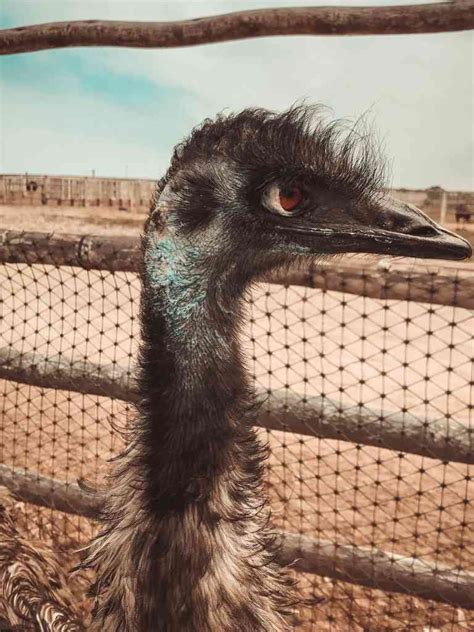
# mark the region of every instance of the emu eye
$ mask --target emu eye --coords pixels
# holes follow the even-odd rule
[[[282,208],[286,211],[292,211],[301,203],[303,199],[303,195],[301,189],[297,187],[293,187],[289,189],[280,190],[279,197],[279,201]]]
[[[270,211],[281,215],[290,216],[294,214],[298,211],[305,199],[304,193],[300,187],[296,185],[281,188],[277,185],[273,184],[265,190],[262,200],[264,206]]]

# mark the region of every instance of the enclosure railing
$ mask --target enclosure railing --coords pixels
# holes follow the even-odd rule
[[[318,35],[325,36],[348,35],[381,35],[461,31],[474,28],[473,0],[457,0],[447,2],[392,6],[335,6],[276,8],[248,10],[187,20],[159,22],[89,20],[48,23],[0,30],[0,54],[22,53],[55,48],[79,46],[112,46],[146,48],[162,48],[189,46],[251,38],[281,35]]]
[[[440,460],[468,464],[474,464],[472,428],[451,419],[448,427],[446,419],[425,419],[405,410],[384,415],[365,405],[345,406],[325,396],[301,397],[277,390],[265,391],[260,389],[259,393],[266,401],[257,420],[259,426],[272,430],[283,430],[300,435],[340,440],[419,455]],[[282,543],[280,561],[298,570],[388,591],[408,594],[474,610],[474,573],[368,547],[339,544],[312,538],[301,534],[281,533]],[[474,309],[474,279],[469,270],[432,264],[419,268],[395,261],[385,260],[377,264],[361,264],[354,260],[350,266],[339,264],[314,265],[306,270],[273,277],[266,281],[286,285],[297,285],[382,299],[399,299]],[[76,267],[85,269],[138,272],[140,265],[138,240],[131,237],[111,237],[51,234],[5,231],[0,234],[0,263]],[[136,399],[133,375],[127,367],[87,361],[69,361],[61,355],[46,357],[4,345],[0,350],[0,378],[33,386],[109,397],[133,403]],[[22,501],[92,518],[96,518],[103,502],[104,492],[91,493],[77,484],[58,480],[4,464],[0,466],[0,483],[8,488]]]

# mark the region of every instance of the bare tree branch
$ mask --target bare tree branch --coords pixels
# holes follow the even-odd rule
[[[145,48],[169,48],[279,35],[375,35],[429,33],[474,29],[474,4],[472,0],[465,2],[448,2],[417,5],[374,7],[301,7],[249,10],[189,20],[161,22],[136,22],[91,20],[42,24],[9,29],[0,31],[0,54],[22,53],[55,48],[86,46],[111,46]]]

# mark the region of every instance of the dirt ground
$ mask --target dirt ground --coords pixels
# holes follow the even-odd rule
[[[302,287],[258,286],[249,308],[249,324],[243,337],[249,369],[260,388],[302,395],[321,394],[349,406],[361,402],[384,415],[405,408],[425,419],[445,419],[448,433],[460,425],[472,427],[473,318],[466,309],[393,301],[385,302]],[[468,467],[346,442],[261,430],[270,448],[267,482],[276,526],[286,531],[347,544],[369,546],[466,571],[474,571],[472,484]],[[1,347],[77,361],[82,360],[132,370],[138,339],[138,282],[134,274],[90,271],[42,266],[4,265],[0,266],[3,306]],[[80,477],[100,486],[107,470],[107,459],[120,449],[120,437],[115,428],[125,425],[133,411],[119,401],[3,381],[0,435],[0,461],[74,483]],[[303,631],[465,630],[474,629],[474,620],[467,612],[451,606],[378,591],[310,575],[298,575],[305,597],[315,602],[304,610]],[[128,216],[118,222],[117,212],[82,209],[43,209],[0,207],[0,228],[65,232],[124,234],[138,232],[143,218]],[[19,519],[31,536],[50,540],[60,551],[67,550],[66,563],[74,564],[70,551],[85,544],[95,528],[88,520],[19,504]],[[82,593],[86,580],[78,576],[75,586],[78,595]]]

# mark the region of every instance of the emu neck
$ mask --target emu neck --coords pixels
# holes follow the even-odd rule
[[[143,317],[143,340],[140,387],[142,397],[143,437],[148,456],[147,463],[155,510],[160,511],[183,511],[189,503],[204,503],[211,493],[212,484],[231,466],[237,423],[245,425],[245,409],[251,393],[245,373],[237,341],[237,324],[240,316],[242,287],[228,288],[232,283],[229,276],[209,270],[209,257],[205,248],[198,249],[188,242],[178,241],[172,233],[165,236],[148,238],[145,254],[145,275],[142,301]]]
[[[170,234],[158,237],[148,234],[144,241],[144,267],[142,301],[142,341],[139,378],[139,414],[131,429],[132,442],[119,462],[107,508],[108,526],[96,540],[89,559],[98,569],[97,589],[99,596],[95,630],[177,632],[278,632],[289,629],[286,623],[293,597],[289,578],[274,564],[275,546],[268,528],[268,513],[262,489],[263,452],[253,430],[255,410],[252,391],[246,377],[237,341],[241,299],[246,283],[237,270],[231,273],[213,272],[207,250],[179,242]]]

